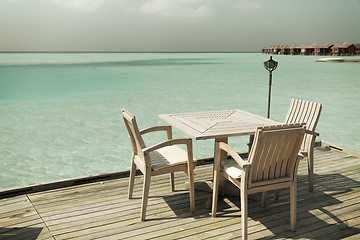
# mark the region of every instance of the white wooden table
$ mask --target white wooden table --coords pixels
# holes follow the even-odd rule
[[[235,136],[254,135],[258,126],[275,125],[281,124],[280,122],[273,120],[254,114],[244,111],[236,109],[237,110],[224,110],[216,111],[196,112],[184,113],[160,114],[159,117],[168,123],[186,134],[195,140],[215,139],[215,144],[220,141],[227,143],[229,137]],[[195,183],[195,189],[208,190],[206,191],[212,190],[212,182],[206,182],[206,184]],[[222,159],[226,158],[226,154],[221,156]]]
[[[216,139],[226,139],[232,136],[252,135],[255,133],[257,126],[274,125],[280,124],[280,122],[241,110],[222,110],[220,111],[194,112],[186,113],[162,114],[158,116],[168,123],[186,134],[195,140]]]

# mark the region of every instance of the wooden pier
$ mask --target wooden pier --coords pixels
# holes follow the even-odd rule
[[[140,222],[140,214],[142,183],[142,176],[136,176],[134,199],[128,201],[127,194],[128,178],[124,177],[116,179],[97,181],[79,185],[34,192],[8,197],[0,194],[0,239],[156,239],[241,239],[240,202],[237,197],[220,197],[217,218],[211,218],[211,210],[206,208],[206,201],[212,194],[208,192],[196,191],[196,212],[193,216],[189,209],[189,193],[183,189],[187,176],[180,172],[174,176],[176,180],[176,191],[171,193],[168,176],[154,177],[151,185],[146,222]],[[299,167],[298,178],[297,232],[290,232],[289,190],[280,191],[280,200],[272,200],[272,194],[268,194],[268,205],[265,209],[260,206],[260,194],[249,198],[248,229],[250,239],[360,239],[360,153],[325,146],[324,144],[315,149],[315,163],[314,192],[308,192],[306,161],[302,161]],[[195,181],[212,179],[212,165],[208,164],[195,167]]]

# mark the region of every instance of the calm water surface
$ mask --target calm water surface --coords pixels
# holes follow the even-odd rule
[[[158,54],[154,53],[64,54],[6,54],[2,53],[0,60],[0,188],[25,185],[99,173],[128,169],[130,164],[131,146],[121,116],[121,109],[125,107],[137,116],[140,128],[162,124],[166,124],[156,116],[163,113],[231,109],[238,108],[265,116],[267,112],[268,73],[263,67],[263,62],[269,59],[269,55],[254,53]],[[360,150],[359,136],[360,100],[360,63],[316,63],[313,56],[274,56],[279,63],[278,69],[273,72],[271,118],[281,121],[285,118],[291,99],[296,98],[323,103],[323,110],[317,129],[320,134],[319,139],[328,141],[344,147]],[[213,141],[194,141],[194,157],[207,157],[213,155]],[[247,137],[230,138],[230,143],[239,151],[245,150]],[[164,139],[161,135],[145,138],[149,146]],[[174,129],[174,137],[187,137],[184,134]]]

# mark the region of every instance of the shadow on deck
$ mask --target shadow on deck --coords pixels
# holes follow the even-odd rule
[[[142,176],[136,176],[134,195],[134,199],[127,199],[128,178],[120,178],[49,190],[29,193],[0,199],[0,239],[146,239],[238,239],[242,236],[240,218],[241,214],[239,198],[226,196],[219,198],[217,217],[211,218],[211,210],[205,207],[207,201],[211,196],[211,192],[196,191],[196,213],[192,215],[189,209],[189,196],[187,191],[183,190],[186,174],[176,173],[176,192],[170,192],[169,180],[167,176],[154,177],[151,186],[146,222],[140,222],[140,213],[142,182]],[[307,175],[306,160],[300,163],[298,174],[297,209],[297,232],[290,232],[289,190],[280,191],[280,200],[272,200],[272,194],[268,194],[268,204],[265,209],[260,206],[261,195],[257,194],[249,197],[248,228],[250,239],[360,239],[360,160],[359,155],[331,148],[318,147],[315,151],[314,193],[307,192]],[[212,164],[196,166],[195,173],[195,181],[212,179]]]

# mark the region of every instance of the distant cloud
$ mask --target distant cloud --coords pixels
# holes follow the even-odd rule
[[[239,0],[237,4],[237,6],[241,8],[242,9],[246,10],[259,8],[261,5],[257,2],[254,0]]]
[[[92,11],[96,9],[101,6],[104,0],[40,0],[43,2],[47,2],[52,3],[59,6],[66,8],[68,8],[80,11]]]
[[[15,3],[20,2],[24,2],[26,0],[6,0],[9,2],[14,2]]]
[[[148,0],[140,6],[139,9],[140,12],[148,14],[157,15],[161,17],[179,18],[186,19],[194,19],[192,20],[203,18],[208,16],[212,13],[212,9],[208,5],[209,0]]]

